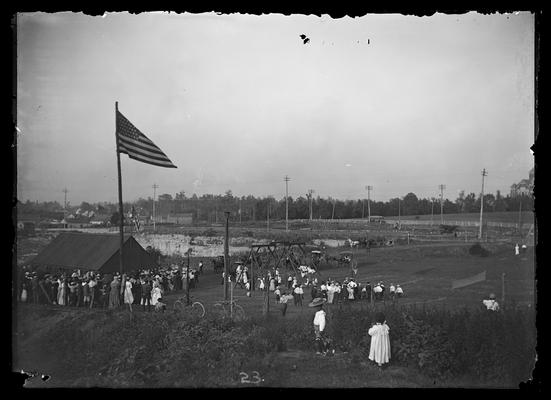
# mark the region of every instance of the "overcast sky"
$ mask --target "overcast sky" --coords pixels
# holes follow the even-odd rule
[[[485,192],[508,192],[511,184],[527,177],[534,160],[529,148],[534,142],[534,15],[522,13],[485,15],[474,13],[425,17],[374,14],[358,18],[270,14],[262,16],[240,15],[146,13],[138,15],[117,13],[96,17],[73,13],[22,13],[17,18],[17,155],[18,199],[63,202],[63,187],[69,189],[68,199],[74,206],[80,202],[117,201],[117,174],[115,144],[115,101],[119,102],[119,111],[166,153],[178,169],[156,167],[121,156],[124,202],[153,196],[152,184],[158,184],[157,194],[185,191],[187,195],[231,191],[236,195],[274,196],[279,199],[285,196],[284,175],[290,176],[289,194],[297,198],[313,188],[316,196],[349,199],[367,198],[366,185],[372,185],[371,199],[384,201],[413,192],[420,197],[438,196],[438,184],[446,184],[444,197],[454,200],[460,190],[480,193],[482,168],[486,168]],[[307,35],[311,41],[305,45],[299,35]]]

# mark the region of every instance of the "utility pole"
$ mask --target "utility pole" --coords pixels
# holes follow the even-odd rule
[[[64,219],[66,219],[67,211],[67,195],[68,191],[67,188],[65,188],[61,191],[64,192]]]
[[[335,211],[336,200],[334,198],[333,202],[332,215],[331,219],[333,220],[334,219],[334,215]]]
[[[313,217],[312,210],[313,196],[312,196],[315,191],[313,189],[309,189],[308,191],[308,195],[307,195],[309,199],[309,219],[311,222]]]
[[[519,221],[518,226],[519,232],[521,232],[522,222],[522,193],[519,197]]]
[[[186,293],[186,300],[188,307],[190,304],[190,288],[189,283],[190,263],[190,253],[192,252],[192,248],[189,248],[187,252],[187,263],[186,280],[186,284],[187,288]]]
[[[270,199],[268,196],[267,201],[267,232],[269,232],[269,226],[270,210]]]
[[[228,289],[229,267],[230,260],[229,257],[229,221],[230,211],[225,211],[226,219],[225,235],[224,252],[224,300],[228,301]]]
[[[242,220],[242,213],[241,202],[241,198],[239,198],[239,222],[241,226]]]
[[[67,195],[68,191],[67,188],[65,188],[61,191],[64,192],[64,208],[66,211],[67,207]]]
[[[401,201],[400,197],[398,197],[399,213],[399,229],[401,229]]]
[[[370,222],[370,191],[374,188],[371,186],[366,186],[366,188],[368,192],[368,222]]]
[[[435,199],[431,197],[431,227],[433,224],[433,215],[434,205],[434,201]]]
[[[484,178],[487,174],[486,170],[484,169],[483,168],[482,175],[482,180],[481,199],[480,217],[479,228],[479,239],[482,239],[482,230],[483,212],[484,192]]]
[[[288,231],[288,183],[290,180],[290,178],[286,175],[284,178],[284,180],[286,184],[286,231]]]
[[[152,187],[154,189],[153,204],[153,223],[154,233],[156,229],[156,221],[155,206],[156,190],[159,186],[158,185],[154,183]]]
[[[441,219],[441,223],[443,226],[443,190],[447,187],[443,184],[441,184],[440,183],[439,188],[441,192],[440,197]]]

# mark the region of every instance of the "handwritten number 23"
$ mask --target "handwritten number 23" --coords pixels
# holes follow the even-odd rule
[[[262,380],[258,371],[252,371],[253,374],[252,379],[253,377],[253,381],[248,380],[249,376],[248,374],[244,372],[240,372],[241,379],[241,383],[254,383],[252,384],[260,383]]]

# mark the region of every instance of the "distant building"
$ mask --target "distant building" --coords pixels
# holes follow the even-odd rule
[[[74,215],[72,215],[72,214],[66,217],[62,222],[63,223],[65,228],[83,228],[92,227],[93,225],[91,222],[91,218],[78,213]]]
[[[511,185],[510,192],[510,196],[513,197],[529,195],[532,195],[534,184],[534,170],[533,167],[529,173],[529,179],[523,179],[518,183]]]
[[[155,221],[157,223],[166,223],[180,225],[193,225],[193,213],[173,213],[164,216],[160,215],[156,216]]]
[[[19,221],[17,224],[17,229],[18,233],[25,235],[29,234],[33,234],[35,231],[36,225],[34,222],[26,221]]]
[[[109,225],[110,223],[111,215],[105,214],[99,214],[95,213],[97,214],[92,215],[90,219],[90,223],[95,226],[100,225]]]

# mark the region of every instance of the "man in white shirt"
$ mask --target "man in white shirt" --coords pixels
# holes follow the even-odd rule
[[[302,285],[298,285],[294,290],[295,298],[295,305],[299,305],[302,306],[303,292],[304,294],[303,288],[302,290]]]
[[[389,294],[392,299],[393,299],[395,294],[396,288],[393,283],[390,283],[389,290]]]
[[[497,301],[495,299],[495,293],[494,295],[493,293],[489,295],[489,299],[486,299],[482,301],[483,305],[486,306],[487,310],[494,311],[499,311],[499,305]]]
[[[325,355],[327,350],[325,345],[324,336],[325,329],[326,325],[326,314],[323,308],[323,304],[325,303],[325,299],[321,298],[315,298],[309,305],[309,307],[315,307],[316,311],[313,322],[314,327],[315,339],[317,347],[317,351],[316,354],[321,354]]]
[[[374,287],[373,291],[375,294],[375,298],[376,300],[380,300],[382,297],[382,290],[383,292],[381,285],[380,287],[380,283],[379,283]]]
[[[402,297],[403,295],[403,290],[400,286],[399,283],[396,287],[396,294],[398,298]]]

